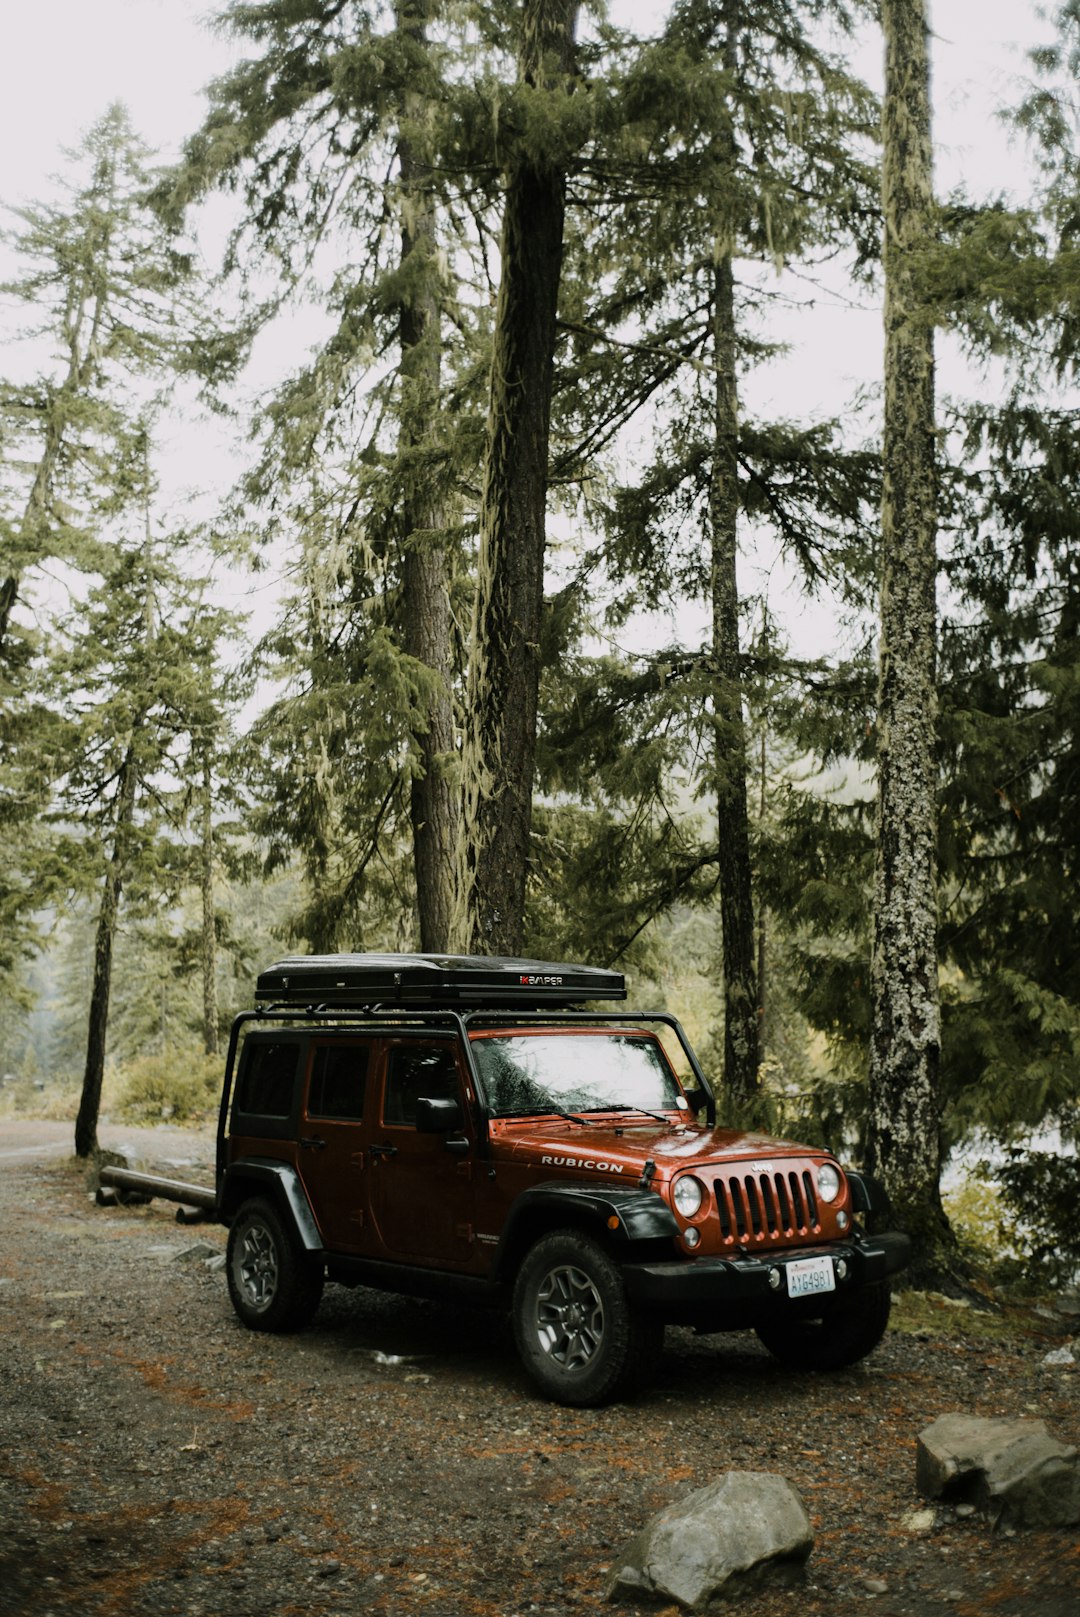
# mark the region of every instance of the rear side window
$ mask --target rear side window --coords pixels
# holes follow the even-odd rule
[[[369,1046],[361,1044],[316,1046],[313,1057],[307,1109],[308,1116],[330,1120],[359,1121],[363,1116],[369,1057]]]
[[[246,1046],[235,1098],[235,1111],[251,1116],[279,1120],[288,1119],[292,1112],[300,1044],[295,1041],[258,1042],[251,1040]]]

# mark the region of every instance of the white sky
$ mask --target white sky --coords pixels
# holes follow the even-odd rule
[[[0,34],[5,60],[0,90],[0,203],[15,204],[47,196],[50,176],[62,167],[61,148],[73,146],[114,99],[126,103],[137,131],[165,159],[175,156],[185,135],[198,126],[203,108],[202,87],[225,69],[237,47],[214,35],[206,20],[214,8],[204,0],[39,0],[38,4],[8,5]],[[938,186],[943,193],[963,181],[975,197],[1004,188],[1023,195],[1025,162],[1022,150],[1010,144],[996,113],[1017,99],[1015,81],[1026,73],[1024,51],[1049,28],[1037,15],[1036,0],[931,0]],[[819,305],[813,318],[798,321],[798,352],[790,362],[757,380],[754,404],[790,415],[827,414],[843,407],[861,381],[878,373],[881,345],[880,311],[872,306],[856,312]],[[229,480],[229,464],[217,427],[215,437],[193,440],[177,483],[204,486]],[[651,0],[614,0],[612,11],[618,21],[636,20],[646,28],[667,9]],[[871,36],[852,65],[873,83],[880,77],[880,43]],[[744,582],[750,591],[764,587],[761,568]],[[814,613],[803,605],[799,619],[812,634]],[[778,577],[770,587],[783,593]]]
[[[206,21],[215,9],[204,0],[49,0],[45,3],[8,6],[0,35],[4,57],[0,106],[0,197],[11,203],[39,196],[46,177],[58,166],[58,148],[72,145],[114,98],[124,101],[144,138],[169,156],[200,119],[202,86],[227,67],[233,47],[212,33]],[[941,148],[939,179],[947,188],[960,173],[994,184],[1004,144],[991,127],[993,111],[1010,99],[1009,76],[1023,71],[1023,48],[1047,30],[1037,17],[1035,0],[931,0],[937,136]],[[615,0],[611,11],[619,19],[661,17],[666,7],[647,0]],[[874,43],[856,64],[868,78],[877,74],[879,51]]]

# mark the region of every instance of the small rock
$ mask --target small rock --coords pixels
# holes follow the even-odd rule
[[[205,1260],[205,1266],[209,1272],[214,1273],[219,1272],[226,1267],[227,1259],[225,1254],[221,1253],[217,1253],[214,1257]]]
[[[319,1578],[325,1578],[337,1575],[341,1570],[341,1562],[331,1559],[320,1564],[317,1570]]]
[[[175,1255],[177,1261],[194,1260],[204,1260],[211,1259],[219,1255],[217,1248],[205,1242],[198,1242],[186,1248],[177,1251]]]
[[[607,1600],[631,1600],[640,1604],[673,1603],[694,1611],[719,1595],[731,1595],[748,1577],[790,1581],[801,1576],[814,1542],[803,1500],[785,1477],[768,1473],[732,1472],[670,1504],[651,1519],[615,1563],[605,1589]]]
[[[936,1519],[935,1511],[929,1509],[912,1511],[902,1519],[901,1525],[908,1533],[924,1533],[932,1530],[935,1525]]]
[[[1003,1527],[1073,1526],[1080,1522],[1080,1458],[1076,1449],[1050,1437],[1044,1422],[1024,1419],[988,1419],[956,1413],[941,1416],[920,1434],[917,1445],[916,1482],[925,1497],[975,1505]]]
[[[1048,1353],[1042,1360],[1042,1365],[1054,1367],[1075,1365],[1076,1361],[1074,1354],[1068,1346],[1063,1346]]]
[[[1065,1316],[1072,1318],[1080,1317],[1080,1295],[1066,1293],[1057,1298],[1054,1305],[1057,1312]]]
[[[955,1508],[955,1514],[958,1519],[968,1519],[976,1514],[976,1508],[972,1503],[965,1502],[958,1504]]]
[[[863,1588],[870,1594],[875,1596],[884,1594],[888,1592],[888,1585],[886,1581],[880,1578],[874,1577],[867,1577],[861,1580]]]

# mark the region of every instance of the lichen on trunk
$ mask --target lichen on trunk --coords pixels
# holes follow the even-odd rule
[[[940,1044],[937,954],[935,758],[936,598],[936,499],[933,321],[918,288],[919,263],[935,232],[930,123],[929,64],[925,0],[885,0],[886,79],[883,112],[883,194],[885,293],[885,406],[883,456],[882,553],[877,740],[878,800],[873,942],[868,1165],[886,1184],[898,1221],[914,1238],[916,1272],[934,1272],[945,1264],[950,1231],[941,1205],[938,1073]]]

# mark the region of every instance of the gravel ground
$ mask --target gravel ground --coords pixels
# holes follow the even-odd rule
[[[705,1339],[671,1331],[659,1381],[632,1406],[572,1412],[539,1402],[517,1364],[508,1331],[497,1318],[330,1287],[313,1327],[295,1338],[250,1334],[232,1316],[223,1275],[205,1256],[224,1250],[224,1230],[176,1225],[171,1207],[97,1209],[66,1150],[67,1127],[0,1122],[0,1614],[4,1617],[286,1617],[290,1614],[467,1617],[571,1617],[604,1610],[605,1575],[619,1549],[663,1503],[729,1469],[780,1471],[801,1491],[816,1538],[802,1589],[740,1595],[739,1617],[876,1612],[884,1617],[1075,1617],[1080,1608],[1080,1535],[995,1532],[982,1520],[939,1509],[930,1525],[914,1484],[916,1435],[943,1411],[1043,1417],[1059,1439],[1080,1440],[1079,1371],[1042,1362],[1077,1326],[1062,1314],[1011,1314],[998,1338],[972,1336],[966,1312],[933,1297],[900,1312],[920,1327],[893,1331],[867,1363],[846,1372],[805,1379],[780,1368],[748,1337]],[[140,1154],[174,1176],[209,1179],[210,1137],[163,1129],[144,1136]]]

